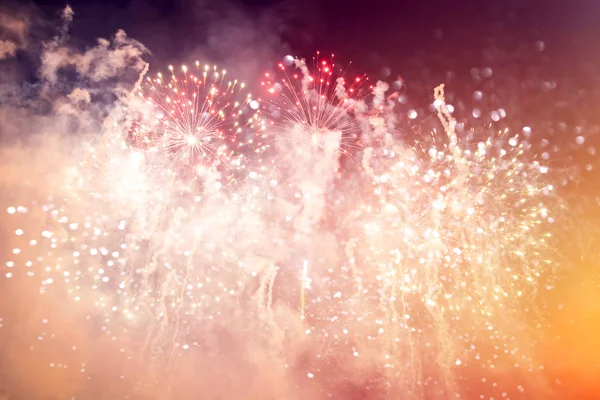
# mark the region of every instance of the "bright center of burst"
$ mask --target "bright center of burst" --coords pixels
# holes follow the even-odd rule
[[[198,138],[193,135],[187,135],[186,138],[186,143],[189,145],[197,145],[198,143]]]
[[[320,137],[319,133],[313,133],[311,137],[311,141],[313,146],[319,146],[320,138]]]

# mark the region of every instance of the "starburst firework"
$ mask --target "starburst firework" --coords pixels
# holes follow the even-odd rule
[[[268,124],[274,140],[299,151],[322,151],[327,147],[333,147],[345,155],[352,155],[359,146],[362,131],[361,120],[357,117],[365,111],[364,102],[371,88],[366,85],[367,77],[363,76],[347,79],[345,70],[335,63],[333,55],[329,61],[321,59],[319,53],[313,59],[313,65],[309,68],[305,60],[287,56],[284,61],[278,64],[276,73],[266,73],[261,84],[265,91],[265,99],[268,104],[270,118]]]
[[[134,124],[131,131],[131,138],[135,145],[160,151],[175,164],[194,166],[199,163],[209,165],[218,159],[228,157],[245,145],[261,127],[257,101],[252,99],[251,94],[245,92],[245,83],[227,79],[227,72],[208,65],[201,66],[197,61],[192,71],[183,65],[179,74],[170,66],[170,78],[165,78],[161,72],[154,78],[148,77],[142,84],[138,93],[144,100],[138,110],[140,117]]]

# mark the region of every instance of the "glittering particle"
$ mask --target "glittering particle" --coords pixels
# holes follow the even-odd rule
[[[290,66],[294,63],[294,57],[291,55],[286,55],[283,60],[285,64],[285,65]]]
[[[540,52],[544,51],[545,47],[545,42],[544,42],[540,40],[535,42],[535,46],[536,50]]]

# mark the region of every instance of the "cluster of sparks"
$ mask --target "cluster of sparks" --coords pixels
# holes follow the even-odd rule
[[[137,352],[168,368],[191,347],[201,347],[203,334],[215,324],[255,326],[254,336],[285,336],[290,329],[300,331],[315,350],[303,372],[307,380],[326,382],[335,379],[330,363],[368,365],[378,372],[365,386],[390,394],[405,393],[410,398],[427,398],[434,393],[459,393],[456,368],[493,369],[503,363],[532,368],[532,354],[516,331],[526,318],[519,312],[521,301],[534,295],[539,279],[549,267],[548,254],[554,192],[546,166],[539,163],[519,135],[502,129],[477,142],[461,138],[441,87],[436,90],[434,103],[441,126],[414,146],[405,143],[395,126],[394,98],[386,97],[387,85],[367,86],[365,77],[346,79],[342,70],[332,62],[317,60],[312,72],[304,61],[288,57],[261,84],[265,96],[254,99],[240,82],[226,80],[226,72],[196,64],[195,71],[172,72],[171,77],[146,78],[126,100],[126,110],[105,124],[104,138],[83,144],[76,158],[52,177],[48,200],[39,211],[34,204],[13,205],[7,210],[13,219],[26,214],[44,215],[44,227],[19,228],[6,278],[22,272],[40,281],[42,294],[60,283],[73,302],[89,304],[110,327],[108,335],[137,332],[142,336]],[[266,341],[286,364],[294,365],[293,357],[280,342]],[[345,155],[356,161],[344,169],[339,162]],[[295,316],[294,324],[281,316],[281,308]]]
[[[361,137],[361,121],[355,116],[362,111],[364,97],[373,87],[366,85],[367,77],[361,76],[349,81],[344,75],[345,71],[333,62],[333,55],[330,62],[316,58],[311,73],[305,61],[288,56],[277,66],[277,73],[266,73],[261,85],[267,92],[269,115],[268,127],[278,141],[285,141],[300,151],[317,151],[323,148],[322,136],[333,131],[340,135],[340,141],[335,146],[342,154],[347,155],[357,148]],[[293,73],[287,73],[290,67],[294,68]]]
[[[258,113],[259,104],[249,93],[245,94],[245,84],[236,80],[230,81],[226,80],[227,70],[218,70],[216,66],[202,65],[196,61],[193,71],[182,65],[180,76],[176,75],[173,66],[168,67],[172,75],[166,80],[160,72],[153,78],[147,77],[138,93],[146,107],[139,105],[132,110],[140,114],[140,118],[133,121],[129,133],[131,147],[142,148],[147,151],[159,153],[159,157],[184,167],[215,164],[218,159],[226,159],[232,155],[233,147],[241,148],[244,144],[241,139],[246,133],[255,131],[260,124]]]

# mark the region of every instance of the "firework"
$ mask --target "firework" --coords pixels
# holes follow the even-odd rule
[[[385,366],[386,374],[401,387],[409,388],[417,399],[427,394],[426,389],[417,383],[420,376],[438,371],[438,383],[448,392],[456,391],[452,370],[478,364],[482,353],[469,351],[463,340],[469,337],[472,348],[480,345],[476,337],[487,331],[493,331],[495,344],[527,365],[517,343],[513,349],[506,341],[524,321],[519,309],[524,299],[533,299],[539,278],[549,270],[550,227],[553,220],[550,210],[555,195],[553,186],[544,178],[548,168],[524,156],[528,145],[502,131],[474,144],[460,139],[454,129],[456,121],[448,114],[442,89],[438,89],[436,103],[444,130],[435,136],[425,152],[399,143],[365,150],[362,163],[366,173],[360,191],[354,190],[361,198],[344,218],[345,234],[339,239],[344,243],[346,272],[344,280],[338,277],[326,306],[314,314],[317,332],[325,337],[335,337],[334,346],[351,347],[355,356],[367,354]],[[435,367],[424,360],[424,349],[434,346]],[[511,356],[494,363],[511,362]],[[351,329],[355,335],[344,338]]]
[[[236,101],[245,86],[235,81],[225,83],[225,72],[206,67],[197,75],[182,67],[182,76],[173,75],[167,84],[160,74],[154,79],[148,79],[122,103],[128,107],[105,120],[103,137],[86,139],[45,182],[47,200],[33,200],[44,203],[42,210],[32,206],[44,223],[37,235],[30,231],[28,239],[41,254],[36,262],[28,261],[33,276],[40,278],[41,292],[46,292],[56,286],[64,287],[73,303],[95,307],[98,317],[136,332],[143,338],[136,347],[148,356],[157,357],[162,354],[172,357],[175,350],[188,349],[194,340],[186,334],[230,314],[237,307],[228,299],[252,295],[244,294],[246,279],[257,281],[262,268],[247,260],[252,266],[245,268],[238,252],[263,246],[268,240],[260,241],[254,247],[257,217],[253,217],[256,200],[262,194],[253,189],[255,182],[248,184],[234,192],[223,190],[245,166],[244,143],[239,141],[246,128],[252,134],[258,123],[258,108],[249,94]]]
[[[276,142],[283,142],[283,147],[288,146],[299,152],[312,151],[321,151],[333,148],[346,155],[352,155],[359,146],[362,130],[359,115],[365,111],[364,102],[372,88],[367,85],[368,78],[364,75],[348,79],[346,70],[335,64],[333,54],[330,60],[323,60],[318,53],[313,59],[313,64],[310,68],[305,60],[288,56],[278,64],[276,73],[266,73],[261,84],[265,91],[265,99],[268,104],[269,117],[268,126]]]
[[[226,159],[246,145],[261,127],[258,100],[253,100],[251,94],[246,93],[244,83],[228,79],[226,70],[219,70],[216,66],[202,65],[197,61],[192,69],[182,66],[178,74],[171,65],[168,79],[159,73],[153,78],[148,77],[142,84],[137,94],[144,99],[135,110],[142,115],[133,123],[130,134],[134,146],[146,148],[160,152],[174,163],[187,166],[208,165],[223,159],[225,163],[232,161]]]

